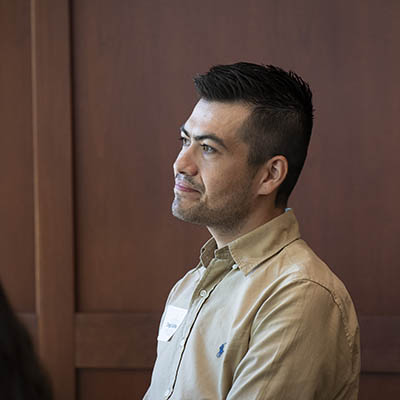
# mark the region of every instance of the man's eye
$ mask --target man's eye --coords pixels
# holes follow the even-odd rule
[[[180,137],[179,139],[182,143],[182,147],[185,147],[189,145],[190,144],[189,139],[188,139],[184,137]]]
[[[201,146],[202,146],[204,153],[211,154],[216,152],[216,150],[212,147],[206,144],[202,144]]]

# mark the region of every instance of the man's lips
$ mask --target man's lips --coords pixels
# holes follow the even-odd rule
[[[188,185],[181,182],[176,182],[175,185],[175,189],[180,190],[178,191],[191,192],[199,192],[199,191]]]

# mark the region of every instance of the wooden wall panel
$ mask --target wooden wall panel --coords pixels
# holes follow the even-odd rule
[[[400,374],[372,374],[362,373],[360,379],[360,385],[359,400],[378,400],[382,399],[389,400],[395,400],[400,398]]]
[[[360,315],[364,373],[361,378],[360,400],[399,397],[399,337],[398,254],[400,186],[396,184],[400,145],[398,131],[400,54],[396,46],[400,33],[400,3],[396,1],[277,1],[170,1],[52,0],[12,1],[0,0],[0,85],[1,130],[0,135],[0,250],[3,255],[0,274],[13,303],[38,343],[39,350],[53,378],[57,399],[140,399],[149,383],[158,319],[168,292],[173,283],[197,262],[199,248],[208,235],[205,230],[179,222],[169,215],[172,198],[172,163],[178,150],[178,128],[189,115],[196,98],[191,79],[196,72],[205,72],[210,65],[241,60],[276,64],[298,72],[311,83],[315,95],[316,119],[309,159],[291,202],[301,222],[303,235],[348,286]]]
[[[21,0],[11,2],[2,0],[0,4],[0,68],[0,250],[1,257],[0,268],[0,278],[15,309],[22,312],[33,312],[35,308],[34,267],[34,234],[33,187],[32,122],[31,81],[30,12],[29,2]]]
[[[160,313],[144,313],[140,314],[122,313],[113,313],[107,314],[95,313],[83,314],[81,313],[76,315],[76,366],[79,368],[119,368],[144,369],[151,370],[154,364],[156,353],[155,345],[159,321],[161,316]]]
[[[397,121],[400,109],[399,93],[400,81],[396,78],[400,65],[400,53],[396,44],[400,35],[400,25],[396,22],[400,17],[400,3],[393,1],[382,3],[375,1],[353,1],[349,2],[335,2],[315,10],[319,17],[312,41],[318,43],[319,53],[314,53],[310,61],[314,61],[310,78],[315,89],[316,123],[311,145],[309,158],[292,202],[299,214],[303,233],[313,247],[345,282],[361,315],[400,315],[400,299],[397,286],[392,283],[398,280],[398,239],[400,235],[399,212],[392,206],[400,201],[400,187],[397,183],[397,172],[400,168],[400,141]]]
[[[395,317],[379,316],[381,317],[371,316],[361,316],[360,321],[361,343],[362,370],[366,372],[395,372],[400,373],[400,316]]]
[[[50,372],[53,383],[55,398],[59,400],[71,400],[75,397],[74,288],[73,185],[71,96],[70,69],[70,50],[69,43],[70,31],[69,8],[68,0],[39,0],[31,3],[32,54],[33,132],[35,234],[36,310],[38,316],[38,328],[37,341],[40,354]]]
[[[156,50],[154,40],[160,40],[159,34],[151,31],[158,25],[156,19],[149,23],[149,19],[157,10],[152,2],[130,1],[117,2],[99,1],[94,8],[91,1],[78,1],[73,5],[74,95],[75,134],[77,237],[78,310],[82,312],[95,311],[160,311],[174,280],[198,262],[198,249],[194,250],[208,235],[201,229],[182,225],[169,214],[172,197],[172,162],[178,147],[178,128],[186,116],[177,111],[182,101],[178,93],[162,94],[165,90],[164,83],[170,79],[168,70],[163,78],[163,63],[158,60],[160,49]],[[171,257],[171,249],[178,249]],[[170,117],[173,111],[178,118]]]
[[[79,391],[77,397],[78,400],[111,400],[141,400],[147,389],[150,383],[151,371],[129,370],[108,370],[104,369],[94,370],[83,369],[79,371],[78,377]]]

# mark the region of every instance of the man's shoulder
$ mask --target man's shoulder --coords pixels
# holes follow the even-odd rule
[[[306,282],[311,284],[320,286],[330,297],[332,302],[340,311],[347,335],[354,336],[358,328],[358,322],[354,306],[351,297],[344,284],[340,279],[330,268],[308,245],[304,240],[298,239],[288,245],[273,259],[266,262],[264,268],[269,280],[276,280],[281,288],[302,282]],[[307,290],[307,286],[303,286],[304,290]]]
[[[343,283],[330,268],[308,245],[303,239],[297,239],[286,246],[277,254],[264,262],[255,269],[255,275],[263,275],[266,282],[280,282],[284,285],[291,284],[296,281],[310,281],[323,287],[334,296],[345,297],[349,295]]]
[[[272,290],[281,290],[282,288],[306,281],[312,284],[318,285],[326,290],[341,310],[349,307],[353,308],[350,296],[344,284],[325,262],[312,250],[304,240],[300,239],[296,239],[282,249],[279,253],[264,261],[252,270],[248,277],[251,280],[263,281],[267,286],[275,288]]]
[[[303,239],[298,239],[291,243],[283,249],[278,258],[282,258],[281,262],[274,263],[278,269],[277,274],[289,275],[289,280],[307,280],[320,285],[330,292],[334,293],[337,292],[347,294],[347,291],[343,283],[332,270],[309,246]]]

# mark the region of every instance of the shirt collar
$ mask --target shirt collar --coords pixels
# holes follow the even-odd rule
[[[290,209],[263,225],[231,242],[228,246],[233,258],[238,265],[241,271],[246,275],[253,269],[260,264],[276,254],[290,243],[300,238],[299,226],[293,211]]]
[[[206,267],[207,267],[210,262],[213,258],[224,259],[228,260],[233,261],[232,255],[228,246],[226,246],[220,249],[217,249],[217,245],[214,238],[210,238],[203,246],[201,249],[200,258],[201,264]]]
[[[287,209],[284,213],[253,230],[230,243],[218,250],[217,245],[214,238],[210,238],[201,249],[200,256],[200,260],[202,265],[207,268],[208,265],[213,258],[228,259],[233,259],[234,267],[238,266],[241,271],[246,275],[253,269],[280,251],[290,243],[300,238],[299,225],[292,209]]]
[[[212,237],[205,243],[201,250],[200,259],[203,266],[207,267],[210,262],[214,257],[219,258],[232,258],[234,262],[245,275],[246,275],[253,269],[277,253],[293,241],[300,238],[300,234],[297,220],[292,210],[288,209],[287,211],[263,225],[233,241],[223,248],[218,249],[215,241]]]

